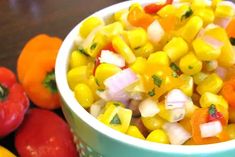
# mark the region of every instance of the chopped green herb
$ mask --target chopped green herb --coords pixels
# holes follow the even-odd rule
[[[174,72],[179,73],[180,72],[180,68],[174,63],[172,63],[171,62],[170,67]]]
[[[235,38],[231,37],[230,36],[230,41],[233,46],[235,46]]]
[[[97,78],[95,78],[95,83],[96,81],[97,86],[100,86],[100,84]]]
[[[178,78],[180,76],[174,71],[172,74],[172,75],[174,78]]]
[[[192,70],[190,69],[193,69],[193,66],[190,66],[189,64],[188,69]]]
[[[217,110],[216,111],[216,106],[213,104],[211,104],[209,108],[209,115],[213,116],[212,117],[216,116]]]
[[[162,79],[158,76],[157,75],[153,75],[152,78],[154,82],[154,84],[159,87],[160,87],[162,83]]]
[[[121,121],[118,115],[119,114],[115,114],[115,115],[111,121],[110,124],[121,124]]]
[[[137,50],[141,48],[142,47],[138,47],[134,48],[134,50]]]
[[[120,104],[116,102],[112,103],[116,106],[120,106]]]
[[[148,95],[152,97],[155,95],[155,88],[152,89],[152,90],[148,92]]]
[[[189,10],[184,13],[186,14],[182,15],[181,20],[184,20],[190,17],[193,13],[192,9],[190,7]]]
[[[91,50],[93,50],[97,47],[97,43],[93,43],[90,47]]]
[[[100,92],[104,92],[106,90],[102,89],[96,89]]]
[[[86,56],[89,56],[84,48],[79,48],[78,51]]]

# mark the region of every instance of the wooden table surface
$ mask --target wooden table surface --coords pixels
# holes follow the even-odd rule
[[[17,58],[23,47],[26,42],[32,37],[38,34],[43,33],[64,38],[73,27],[80,21],[86,17],[94,12],[103,8],[110,5],[123,1],[124,0],[0,0],[0,66],[4,66],[9,68],[15,72],[16,70],[16,64]],[[6,147],[15,153],[14,144],[14,133],[3,139],[0,139],[0,144]]]

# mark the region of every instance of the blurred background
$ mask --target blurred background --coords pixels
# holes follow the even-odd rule
[[[16,65],[17,59],[24,45],[29,39],[38,34],[44,33],[48,34],[52,36],[57,36],[64,39],[65,37],[73,27],[83,19],[94,12],[108,6],[123,1],[121,0],[0,0],[0,66],[4,66],[16,72]],[[14,146],[14,132],[12,134],[3,139],[0,139],[0,144],[9,149],[14,153],[16,153]],[[60,110],[54,111],[62,117],[62,114]],[[33,107],[33,104],[30,105]]]

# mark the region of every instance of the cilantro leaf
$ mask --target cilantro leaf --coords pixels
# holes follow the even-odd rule
[[[152,78],[154,82],[154,84],[159,87],[160,87],[163,81],[159,76],[155,75],[153,75]]]
[[[115,115],[111,121],[110,124],[121,124],[121,121],[118,115],[119,114],[115,114]]]

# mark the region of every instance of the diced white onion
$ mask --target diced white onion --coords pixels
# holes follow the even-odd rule
[[[110,93],[109,90],[102,91],[98,91],[97,89],[96,93],[100,98],[106,101],[112,101],[110,100],[115,101],[119,101],[123,103],[123,104],[127,104],[127,103],[130,98],[127,92],[123,91],[121,91],[115,94]]]
[[[207,36],[203,36],[203,40],[215,49],[220,49],[224,44],[224,43],[212,37],[213,36],[205,35]]]
[[[165,33],[164,29],[162,27],[158,21],[156,19],[152,24],[151,23],[147,29],[147,32],[149,40],[153,43],[156,44],[161,40]]]
[[[214,121],[206,123],[200,125],[201,138],[202,137],[204,138],[216,136],[218,134],[222,131],[222,126],[220,121]]]
[[[218,76],[224,80],[225,80],[227,73],[227,69],[222,67],[217,67],[215,72],[219,75]]]
[[[167,95],[165,101],[165,108],[168,109],[182,108],[184,107],[186,102],[188,101],[188,97],[180,90],[178,89],[174,89],[170,91]]]
[[[183,119],[185,116],[186,111],[185,108],[177,108],[173,109],[170,109],[169,111],[169,115],[170,113],[168,120],[170,122],[177,122]]]
[[[160,110],[158,106],[156,101],[151,98],[150,98],[143,100],[139,105],[139,110],[141,114],[142,117],[151,117],[155,115],[160,112]]]
[[[169,138],[171,144],[177,145],[181,145],[187,141],[187,140],[191,138],[191,134],[187,131],[178,123],[165,123],[163,126],[163,128],[166,132]]]
[[[122,92],[125,88],[134,83],[137,81],[138,81],[138,79],[135,73],[129,68],[125,69],[118,73],[106,79],[104,82],[105,85],[109,91],[110,94],[113,95],[114,95],[120,92],[121,90]]]
[[[102,50],[101,52],[101,56],[99,57],[100,63],[108,63],[113,64],[119,67],[123,67],[125,66],[125,62],[124,58],[120,55],[108,50]]]
[[[214,22],[216,24],[222,27],[222,28],[226,28],[230,22],[231,20],[231,18],[229,17],[225,18],[217,17]]]
[[[102,110],[106,102],[107,101],[105,101],[102,99],[99,100],[95,102],[95,103],[91,105],[90,110],[91,115],[95,116],[93,117],[98,117]]]

